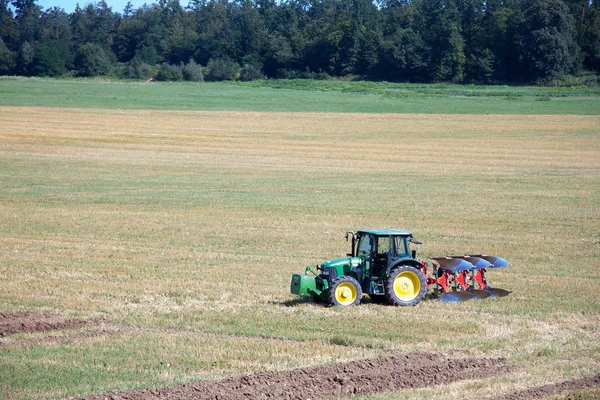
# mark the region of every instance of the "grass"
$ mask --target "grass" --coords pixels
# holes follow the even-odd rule
[[[0,106],[24,106],[93,108],[135,110],[181,110],[252,111],[362,113],[492,114],[560,114],[597,115],[600,111],[600,89],[583,87],[562,88],[401,84],[386,83],[295,80],[260,81],[247,83],[155,83],[89,80],[54,80],[34,78],[0,78]]]
[[[0,106],[0,312],[32,311],[56,313],[72,318],[104,318],[106,324],[128,327],[117,335],[24,345],[19,341],[44,335],[25,334],[5,339],[12,346],[0,348],[0,398],[57,398],[131,388],[152,387],[267,370],[278,370],[371,357],[395,351],[425,350],[505,357],[516,371],[506,376],[431,388],[384,393],[372,398],[475,398],[597,373],[600,369],[600,272],[600,117],[596,115],[540,115],[489,115],[457,115],[246,112],[239,111],[123,110],[85,100],[75,110],[62,96],[62,87],[108,93],[117,86],[125,98],[135,84],[31,80],[1,80],[3,91],[25,81],[24,93],[38,90],[40,104],[56,90],[58,108],[21,106],[16,93],[0,99],[20,107]],[[513,291],[510,297],[455,305],[426,301],[413,308],[395,308],[366,303],[351,309],[326,308],[289,295],[289,278],[306,266],[346,254],[348,247],[342,236],[346,230],[374,227],[407,228],[426,243],[418,248],[421,257],[478,252],[505,256],[514,266],[488,274],[492,284]],[[302,108],[304,91],[217,85],[151,85],[153,98],[175,106],[183,100],[168,96],[172,89],[205,88],[213,93],[240,90],[271,95],[273,104],[286,102],[286,96],[297,96],[284,107]],[[369,97],[334,92],[332,96],[347,96],[369,103]],[[505,107],[503,97],[488,97],[497,108]],[[223,108],[238,106],[233,96],[222,101]],[[578,114],[574,101],[564,101],[571,106],[564,114]]]

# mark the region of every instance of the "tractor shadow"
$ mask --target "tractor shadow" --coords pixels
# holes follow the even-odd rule
[[[319,298],[305,297],[301,297],[297,298],[284,301],[272,301],[269,303],[276,305],[287,307],[294,307],[302,305],[308,305],[323,306],[327,307],[330,306],[326,301]],[[386,301],[376,300],[371,299],[368,295],[362,298],[360,304],[370,304],[384,306],[391,306]],[[425,298],[424,296],[423,301],[429,302],[430,301],[435,301],[439,299],[439,295],[436,293],[426,293]]]
[[[279,305],[286,307],[294,307],[300,305],[306,304],[319,305],[325,305],[325,301],[316,301],[315,299],[308,297],[302,297],[300,298],[288,300],[281,302],[274,301],[272,304]]]

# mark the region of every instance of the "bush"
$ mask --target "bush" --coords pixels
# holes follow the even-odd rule
[[[201,82],[204,80],[204,75],[202,70],[202,66],[198,64],[191,58],[187,64],[182,66],[183,77],[186,81]]]
[[[592,72],[586,72],[576,76],[570,75],[565,75],[559,78],[548,81],[543,81],[543,80],[536,82],[540,86],[567,87],[575,87],[579,86],[592,87],[596,87],[600,86],[600,76]]]
[[[116,74],[119,78],[130,79],[147,80],[154,77],[156,74],[156,68],[148,64],[136,59],[135,59],[126,64],[119,64]]]
[[[251,64],[245,64],[243,68],[241,69],[240,74],[240,79],[243,81],[250,81],[255,80],[264,79],[264,75],[258,68]]]
[[[239,77],[239,65],[235,62],[229,59],[210,59],[207,65],[207,72],[206,79],[212,81],[235,80]]]
[[[112,63],[104,50],[99,44],[87,43],[80,47],[76,54],[74,62],[78,75],[86,77],[111,75],[112,69]]]
[[[183,73],[181,68],[177,66],[171,65],[164,62],[160,67],[156,75],[155,79],[158,81],[183,81]]]

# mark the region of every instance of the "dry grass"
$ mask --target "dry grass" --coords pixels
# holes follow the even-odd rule
[[[0,392],[5,397],[52,397],[168,383],[268,369],[280,369],[365,357],[393,350],[423,349],[503,356],[518,369],[508,377],[409,392],[412,398],[478,397],[590,374],[600,371],[600,116],[394,115],[90,110],[1,107],[0,120],[0,311],[55,312],[75,318],[105,318],[115,323],[147,329],[176,328],[183,334],[154,331],[132,335],[125,342],[115,338],[85,340],[52,347],[0,349],[6,356],[0,364],[0,373],[33,371],[34,381],[8,380]],[[453,253],[484,252],[509,258],[514,267],[489,273],[491,282],[514,292],[509,298],[451,305],[427,301],[414,308],[402,309],[365,304],[353,309],[333,309],[295,300],[288,292],[290,275],[312,264],[343,255],[349,246],[342,240],[345,230],[374,227],[408,228],[426,243],[418,249],[423,257]],[[75,381],[56,390],[42,365],[60,362],[78,368],[94,362],[93,374],[64,373]],[[154,362],[156,353],[162,362],[172,353],[168,376]],[[117,368],[122,358],[137,366],[132,374]],[[140,346],[148,349],[148,354],[135,355]],[[90,357],[78,360],[80,352],[90,352]]]

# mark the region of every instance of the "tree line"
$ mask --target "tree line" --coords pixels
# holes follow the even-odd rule
[[[600,71],[600,2],[585,0],[296,0],[193,0],[184,8],[178,0],[163,0],[134,9],[130,3],[120,12],[116,12],[103,1],[89,3],[69,14],[58,6],[44,10],[33,0],[0,0],[0,75],[51,76],[113,76],[122,78],[195,81],[228,79],[352,77],[367,79],[412,82],[497,83],[542,83],[585,72],[596,74]]]

